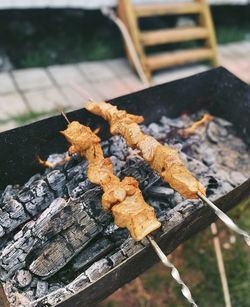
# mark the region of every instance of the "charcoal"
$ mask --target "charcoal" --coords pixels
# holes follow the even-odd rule
[[[110,226],[106,228],[104,232],[105,236],[108,236],[114,243],[115,241],[116,246],[120,245],[121,243],[122,242],[126,240],[129,236],[129,233],[127,229],[126,228],[122,229],[123,228],[119,228],[114,224],[113,223],[109,225]]]
[[[124,256],[128,257],[137,252],[143,247],[141,243],[134,241],[132,238],[128,238],[120,247],[120,249]]]
[[[84,161],[79,164],[71,168],[67,169],[66,174],[67,172],[67,177],[70,181],[73,177],[74,178],[80,174],[81,178],[86,178],[85,175],[87,167],[87,163],[88,162]]]
[[[109,157],[110,155],[109,151],[110,145],[110,141],[102,141],[101,144],[102,149],[104,156],[105,157]]]
[[[39,276],[45,277],[49,277],[54,274],[60,269],[67,263],[89,243],[101,230],[92,219],[89,218],[85,211],[85,215],[79,216],[75,216],[75,222],[72,226],[61,232],[59,236],[49,241],[49,244],[43,245],[41,249],[34,251],[34,259],[29,266],[29,270],[35,274]]]
[[[2,236],[6,233],[8,233],[17,227],[27,221],[30,217],[24,209],[22,204],[17,201],[13,199],[9,199],[11,200],[7,201],[0,211],[0,225],[2,229],[2,231],[0,231],[0,238],[2,232]]]
[[[118,136],[113,136],[110,140],[110,155],[112,155],[116,157],[121,160],[125,160],[125,159],[128,154],[128,147],[125,142],[125,141],[122,137]]]
[[[66,183],[66,179],[65,175],[58,170],[53,170],[52,172],[48,173],[47,178],[48,183],[51,188],[56,194],[57,197],[62,197],[64,193],[64,188]]]
[[[58,198],[53,201],[48,209],[44,211],[34,225],[32,231],[35,236],[43,241],[45,241],[51,238],[62,231],[66,229],[73,224],[75,220],[74,217],[75,212],[78,208],[75,204],[67,203],[63,198]]]
[[[56,290],[55,290],[47,296],[47,297],[40,300],[38,300],[31,304],[31,307],[47,307],[54,306],[65,300],[67,296],[72,295],[71,291],[70,291],[65,288],[60,288]]]
[[[158,219],[166,210],[170,210],[173,206],[172,205],[172,198],[168,200],[165,199],[165,200],[153,197],[149,197],[147,200],[147,201],[155,210],[155,212]]]
[[[25,267],[25,258],[32,248],[36,240],[36,239],[32,237],[32,234],[30,229],[28,229],[23,235],[21,238],[16,241],[10,241],[5,248],[1,251],[0,256],[0,280],[4,281],[11,276],[12,276],[17,269],[20,269]]]
[[[43,179],[35,181],[31,186],[31,189],[37,197],[44,197],[42,196],[47,195],[49,190],[47,184]]]
[[[105,238],[97,240],[93,245],[91,245],[78,254],[74,259],[72,263],[73,265],[72,267],[74,271],[77,271],[86,267],[94,262],[98,260],[105,255],[113,248],[114,244],[109,240]]]
[[[122,161],[115,156],[111,156],[110,158],[113,168],[114,174],[118,176],[126,164],[126,162],[124,161]]]
[[[226,194],[232,190],[233,190],[233,186],[229,183],[225,181],[221,181],[220,183],[219,181],[219,186],[221,195],[225,195]]]
[[[163,117],[160,120],[160,122],[165,126],[169,127],[169,126],[177,128],[185,128],[185,124],[182,120],[181,118],[177,118],[175,119],[169,118],[165,116],[161,116]]]
[[[218,168],[216,171],[216,177],[218,182],[218,180],[221,181],[226,181],[230,182],[230,173],[226,170],[223,168]]]
[[[4,236],[5,235],[5,231],[3,227],[0,225],[0,238]]]
[[[32,276],[30,272],[26,270],[18,270],[14,278],[17,283],[18,287],[23,288],[28,286],[32,281]]]
[[[0,208],[3,207],[6,202],[16,197],[16,196],[18,192],[19,191],[17,186],[7,185],[0,198]]]
[[[104,273],[108,272],[110,268],[106,259],[101,259],[90,266],[85,272],[86,275],[90,281],[91,282],[93,282],[103,275]]]
[[[42,245],[43,247],[43,243],[57,234],[61,233],[63,237],[55,241],[54,245],[59,249],[60,245],[69,247],[68,240],[70,241],[71,250],[68,253],[66,258],[62,261],[69,261],[72,257],[79,249],[79,245],[83,246],[89,241],[91,237],[100,232],[100,227],[96,227],[94,222],[88,216],[81,204],[76,205],[75,201],[67,203],[62,199],[56,199],[46,211],[40,216],[36,222],[31,222],[20,233],[20,235],[16,235],[16,242],[10,242],[1,252],[0,266],[7,272],[7,274],[3,273],[2,279],[12,275],[16,267],[20,268],[24,266],[26,258],[34,248],[37,248]],[[74,230],[75,237],[71,239],[71,234]],[[38,259],[43,258],[43,254],[37,257]],[[55,265],[52,270],[59,270]],[[51,254],[52,259],[57,255]],[[76,228],[77,224],[80,229]],[[23,258],[23,262],[19,260]],[[61,262],[59,258],[57,262]],[[49,264],[53,266],[53,262]]]
[[[233,125],[233,124],[224,119],[217,117],[214,119],[214,122],[218,124],[223,127],[232,127]]]
[[[62,164],[60,163],[64,164],[64,161],[67,156],[67,153],[61,153],[63,154],[56,153],[54,154],[50,154],[48,158],[47,157],[47,162],[51,163],[52,164]]]
[[[37,215],[41,210],[43,210],[48,207],[55,197],[53,193],[50,190],[46,182],[42,179],[33,182],[29,188],[25,187],[22,189],[18,195],[18,200],[22,203],[23,203],[26,210],[33,216]]]
[[[172,207],[174,207],[183,201],[183,197],[178,193],[176,193],[175,191],[174,196],[172,199]]]
[[[74,185],[73,188],[70,193],[69,191],[69,196],[74,197],[72,198],[77,198],[81,196],[84,193],[89,190],[94,188],[95,186],[95,185],[91,183],[88,179],[85,180],[79,183],[77,187],[74,188]]]
[[[169,199],[170,196],[173,196],[174,192],[175,191],[171,188],[169,188],[162,186],[151,186],[147,191],[149,195],[150,195],[162,198]]]
[[[176,225],[180,223],[183,219],[183,217],[181,213],[177,211],[175,211],[170,214],[172,215],[169,215],[166,217],[167,223],[162,223],[162,229],[164,232],[168,232],[171,229]]]
[[[183,144],[179,143],[175,143],[177,144],[173,144],[171,147],[177,150],[177,151],[180,155],[182,148],[183,150]]]
[[[67,194],[71,197],[75,197],[73,198],[80,196],[81,194],[94,186],[92,183],[90,183],[88,179],[86,179],[83,173],[79,173],[70,180],[66,185],[67,189]]]
[[[66,287],[69,291],[73,292],[77,292],[80,289],[82,289],[86,287],[90,284],[89,279],[85,274],[86,273],[83,273],[81,274],[72,282]]]
[[[45,281],[39,281],[38,280],[35,294],[36,298],[37,298],[41,297],[47,294],[48,292],[48,283]]]
[[[32,200],[35,196],[33,192],[27,188],[25,187],[26,188],[22,189],[18,195],[18,200],[23,203],[26,203]]]
[[[40,212],[48,207],[53,200],[54,200],[54,196],[53,193],[48,192],[48,194],[43,197],[37,197],[28,202],[24,205],[26,210],[27,210],[30,215],[35,216]]]
[[[139,183],[140,187],[144,192],[152,185],[160,179],[159,175],[155,172],[151,170],[151,169],[145,161],[137,158],[135,158],[127,161],[127,166],[122,172],[122,176],[131,176],[135,178]]]
[[[39,180],[39,178],[40,180],[42,176],[40,175],[42,174],[36,174],[32,176],[24,185],[25,188],[29,188],[34,182]]]
[[[30,289],[31,290],[25,291],[23,292],[25,297],[30,301],[33,301],[34,297],[34,290]],[[23,307],[27,307],[27,305],[23,305]]]
[[[53,292],[58,290],[63,286],[59,283],[50,283],[49,290],[49,292]]]
[[[37,285],[37,284],[39,280],[37,277],[33,277],[32,282],[30,284],[30,288],[35,289],[36,289]]]
[[[109,256],[108,255],[108,260],[111,266],[114,267],[116,266],[126,259],[126,256],[121,252],[123,251],[118,250],[120,251],[118,251],[113,254]]]
[[[164,127],[160,126],[159,125],[155,123],[151,123],[148,127],[147,132],[148,132],[147,134],[151,135],[158,140],[163,139],[165,139],[167,135],[165,131]]]
[[[216,161],[217,157],[214,154],[214,153],[213,149],[209,148],[207,148],[203,154],[203,159],[202,159],[204,163],[208,166],[209,166],[213,165]]]
[[[208,125],[207,132],[208,139],[213,143],[217,144],[220,140],[219,139],[219,134],[218,127],[214,122],[210,122]]]
[[[200,206],[201,206],[205,205],[199,200],[191,200],[191,201],[186,199],[180,203],[176,209],[182,215],[183,219],[187,217],[195,210]]]
[[[232,183],[236,186],[237,186],[241,184],[247,180],[247,178],[241,173],[236,171],[232,171],[230,174],[230,178]]]
[[[113,220],[112,216],[110,212],[106,212],[102,209],[101,198],[102,193],[100,187],[96,187],[92,189],[83,194],[83,195],[80,199],[85,205],[87,211],[90,215],[92,217],[96,220],[99,225],[99,223],[104,227],[105,227]]]

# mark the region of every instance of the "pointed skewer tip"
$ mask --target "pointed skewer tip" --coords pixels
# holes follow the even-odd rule
[[[65,111],[61,111],[61,114],[64,118],[69,125],[70,123],[70,122],[67,116],[64,112]]]

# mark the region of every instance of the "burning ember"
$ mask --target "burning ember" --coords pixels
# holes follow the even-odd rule
[[[192,125],[193,126],[184,129],[180,132],[183,137],[188,137],[193,134],[196,133],[198,127],[199,127],[205,123],[209,123],[208,122],[213,120],[215,118],[209,114],[205,113],[207,114],[202,115],[204,116],[199,120],[195,121]]]
[[[57,166],[46,169],[43,174],[35,174],[22,186],[8,186],[0,194],[0,278],[3,284],[11,306],[37,306],[54,305],[64,300],[71,295],[85,288],[148,244],[146,240],[136,242],[130,238],[128,230],[118,228],[114,223],[111,213],[102,210],[102,195],[100,187],[92,180],[87,172],[87,162],[79,156],[74,156],[65,163],[56,163],[65,160],[68,154],[52,154],[47,162]],[[186,115],[173,119],[163,116],[159,122],[140,127],[144,135],[153,137],[161,144],[167,144],[178,152],[185,166],[200,180],[201,184],[207,187],[207,194],[212,200],[227,193],[245,181],[250,176],[249,153],[246,145],[235,133],[231,123],[223,119],[206,115],[190,127],[190,123],[201,117],[205,112],[190,115]],[[166,232],[203,204],[196,200],[186,200],[169,185],[155,172],[151,169],[145,161],[132,154],[125,142],[120,136],[113,136],[109,140],[101,142],[102,159],[110,158],[116,183],[120,183],[125,178],[131,176],[137,180],[145,201],[155,209],[156,216],[163,226],[157,233]],[[187,138],[183,137],[178,131],[192,131],[208,120],[203,133],[198,130]]]

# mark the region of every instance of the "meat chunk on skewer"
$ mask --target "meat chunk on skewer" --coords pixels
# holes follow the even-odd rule
[[[90,181],[101,186],[104,192],[102,199],[102,205],[104,210],[111,210],[114,217],[115,222],[117,226],[128,229],[132,237],[136,240],[140,240],[153,231],[159,228],[161,224],[160,224],[155,215],[154,209],[147,204],[144,200],[141,192],[138,186],[138,182],[133,177],[125,177],[122,181],[113,174],[112,164],[109,158],[104,158],[104,157],[100,143],[100,138],[89,128],[75,121],[69,124],[66,130],[62,131],[63,134],[71,145],[69,149],[69,154],[77,153],[88,160],[88,170],[87,174]]]
[[[185,166],[179,157],[177,151],[169,146],[160,144],[156,139],[141,132],[140,128],[138,124],[144,120],[142,116],[138,116],[130,114],[123,110],[118,110],[117,107],[105,102],[89,102],[86,106],[87,110],[94,114],[101,116],[110,123],[110,130],[113,135],[119,134],[124,137],[128,145],[133,148],[138,148],[140,151],[142,156],[149,164],[163,179],[166,182],[174,189],[180,193],[183,197],[193,199],[198,198],[197,193],[199,192],[205,195],[205,189],[201,183],[195,178]]]

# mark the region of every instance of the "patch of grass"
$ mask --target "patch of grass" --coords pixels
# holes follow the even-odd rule
[[[0,124],[4,124],[9,122],[10,121],[15,121],[18,125],[22,125],[27,124],[40,119],[46,116],[48,116],[59,113],[57,109],[54,110],[52,110],[45,112],[29,112],[21,113],[15,116],[12,116],[5,120],[0,120]]]
[[[124,55],[122,39],[115,25],[106,18],[98,11],[70,10],[55,9],[51,10],[34,10],[0,11],[0,37],[1,45],[5,50],[14,65],[18,68],[41,66],[46,66],[54,64],[73,63],[88,60],[98,60],[118,57]]]
[[[216,32],[217,36],[217,40],[219,43],[220,44],[226,44],[226,43],[242,41],[248,39],[250,39],[250,26],[248,29],[247,27],[245,28],[238,26],[231,27],[229,28],[225,26],[219,26],[221,27],[217,27]]]
[[[192,294],[199,306],[208,307],[214,306],[221,307],[225,306],[215,254],[213,246],[211,232],[208,228],[190,239],[171,254],[171,260],[179,270],[183,279],[191,289]],[[226,272],[233,306],[246,307],[250,306],[250,260],[249,262],[250,252],[241,237],[237,236],[235,244],[230,244],[228,249],[223,248],[223,253]],[[143,286],[148,298],[144,303],[147,307],[160,307],[164,306],[173,307],[185,307],[187,304],[180,291],[180,286],[175,283],[171,276],[169,271],[159,263],[140,276]],[[243,229],[250,229],[250,212],[249,207],[250,199],[235,208],[230,214]],[[218,222],[217,224],[220,231],[220,238],[222,245],[229,242],[230,235],[234,235],[222,224]],[[138,298],[130,291],[125,297],[126,299],[119,301],[119,306],[130,307],[126,300],[137,302]],[[108,307],[110,301],[115,302],[116,293],[99,305],[101,307]],[[133,284],[134,280],[119,291],[120,296],[126,288]]]

